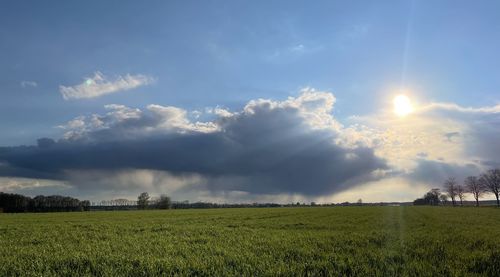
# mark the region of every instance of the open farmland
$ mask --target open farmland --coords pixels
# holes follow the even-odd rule
[[[216,275],[289,275],[437,276],[500,276],[500,210],[495,208],[392,207],[306,207],[297,208],[224,209],[63,213],[29,214],[0,214],[0,276],[49,276],[53,275],[84,276]]]

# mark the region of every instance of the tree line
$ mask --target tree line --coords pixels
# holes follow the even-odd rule
[[[46,196],[40,195],[32,198],[27,196],[0,192],[0,209],[4,212],[58,212],[81,211],[86,211],[90,210],[90,201],[86,200],[82,201],[72,197],[56,195]]]
[[[204,202],[172,201],[170,197],[166,195],[153,198],[146,192],[141,193],[138,197],[136,201],[125,199],[104,200],[99,202],[91,202],[87,200],[81,201],[73,197],[55,195],[49,196],[40,195],[33,198],[17,194],[6,193],[0,192],[0,212],[12,213],[21,212],[56,212],[79,211],[119,210],[142,209],[195,209],[218,208],[233,208],[256,207],[275,207],[288,206],[274,203],[233,204],[224,204]]]
[[[441,204],[445,205],[451,198],[451,203],[454,207],[459,204],[463,206],[463,202],[468,194],[472,195],[475,201],[476,206],[479,206],[479,199],[483,197],[486,194],[493,194],[496,198],[496,203],[499,208],[500,206],[500,169],[491,169],[478,176],[469,176],[464,179],[462,183],[460,183],[453,177],[448,178],[443,185],[443,194],[439,188],[432,189],[421,198],[419,198],[414,201],[414,205],[437,205]]]
[[[147,192],[143,192],[138,196],[137,203],[137,208],[140,209],[197,209],[220,208],[235,208],[258,207],[281,207],[285,205],[274,203],[255,203],[249,204],[245,203],[235,204],[224,204],[205,202],[197,202],[191,203],[188,201],[172,201],[171,198],[166,195],[162,195],[158,198],[151,198]]]
[[[443,187],[444,193],[438,188],[432,189],[421,198],[416,199],[413,203],[415,205],[435,205],[446,204],[450,198],[453,206],[459,204],[462,206],[467,194],[471,194],[474,198],[477,206],[479,206],[479,199],[486,194],[493,194],[496,198],[496,203],[500,208],[500,169],[491,169],[478,176],[472,176],[466,177],[462,183],[458,183],[455,178],[451,177],[446,180]],[[47,196],[40,195],[32,198],[27,196],[0,192],[0,211],[7,212],[52,212],[75,211],[89,211],[91,207],[90,201],[86,200],[81,201],[78,199],[66,196],[55,195]],[[204,208],[252,207],[272,207],[287,206],[272,203],[258,204],[227,204],[205,203],[199,202],[195,203],[183,202],[174,202],[168,195],[162,195],[158,198],[151,198],[147,192],[143,192],[138,196],[136,204],[137,209],[161,209]],[[118,199],[109,201],[101,202],[109,205],[124,206],[122,205],[130,206],[135,202],[125,199]],[[362,205],[362,201],[358,199],[358,205]],[[314,201],[310,206],[315,206]]]

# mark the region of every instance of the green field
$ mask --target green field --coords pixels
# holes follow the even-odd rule
[[[401,207],[304,207],[300,208],[277,208],[143,211],[87,212],[32,214],[0,214],[0,276],[85,276],[218,275],[284,275],[303,275],[420,276],[500,276],[500,209],[487,208]]]

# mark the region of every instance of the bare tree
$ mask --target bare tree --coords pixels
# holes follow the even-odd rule
[[[467,191],[466,190],[464,186],[460,184],[457,184],[456,187],[456,191],[458,198],[459,196],[460,201],[460,205],[463,206],[463,200],[465,199],[465,195]]]
[[[467,192],[471,193],[476,201],[476,205],[478,208],[479,204],[479,199],[485,192],[485,188],[484,186],[478,177],[474,176],[469,176],[464,180],[464,184],[466,188]]]
[[[499,197],[500,191],[500,169],[492,169],[481,175],[480,180],[480,181],[484,186],[486,190],[487,191],[494,194],[496,198],[498,208],[500,205]]]
[[[118,206],[126,206],[128,204],[129,200],[122,198],[118,198],[120,199],[115,199],[115,203],[116,202]]]
[[[455,179],[456,178],[450,177],[444,182],[444,186],[445,190],[451,199],[452,201],[452,205],[455,206],[456,204],[455,197],[456,199],[457,193],[457,183]]]

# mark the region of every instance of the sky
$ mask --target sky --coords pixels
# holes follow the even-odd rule
[[[2,1],[0,13],[0,191],[27,194],[62,194],[94,200],[117,198],[134,199],[142,190],[154,195],[165,193],[178,200],[226,202],[300,202],[387,201],[411,201],[433,187],[440,187],[446,178],[455,177],[460,183],[467,175],[477,175],[500,164],[500,22],[498,1],[285,1],[50,1]]]

